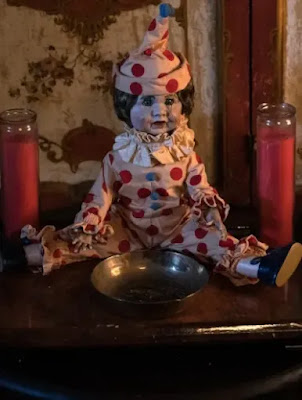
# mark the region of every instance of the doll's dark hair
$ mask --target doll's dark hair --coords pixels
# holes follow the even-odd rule
[[[113,100],[115,111],[119,119],[123,121],[130,127],[132,127],[130,116],[130,112],[132,108],[136,103],[138,96],[126,93],[115,88],[113,90]],[[182,105],[182,113],[188,117],[191,113],[193,109],[194,105],[194,97],[195,91],[192,79],[186,87],[182,90],[176,93]]]

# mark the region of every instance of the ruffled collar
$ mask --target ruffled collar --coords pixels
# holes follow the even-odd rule
[[[158,135],[152,135],[145,132],[138,131],[125,125],[125,132],[119,135],[115,138],[115,142],[112,149],[118,152],[124,162],[129,162],[144,167],[150,167],[159,163],[162,164],[169,164],[178,161],[187,156],[193,151],[195,144],[194,136],[194,131],[187,126],[187,119],[184,118],[181,122],[180,126],[171,134],[165,133]]]

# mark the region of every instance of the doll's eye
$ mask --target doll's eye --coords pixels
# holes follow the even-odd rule
[[[143,105],[146,106],[151,106],[153,103],[153,98],[151,97],[145,97],[142,102]]]
[[[165,105],[173,105],[174,103],[174,99],[172,98],[167,98],[165,101]]]

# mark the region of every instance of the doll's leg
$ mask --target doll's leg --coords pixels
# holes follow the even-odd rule
[[[182,252],[195,255],[203,262],[210,263],[213,267],[215,272],[225,275],[237,286],[257,283],[258,279],[254,277],[248,277],[238,273],[236,269],[238,262],[242,257],[254,256],[263,256],[266,254],[267,246],[257,240],[253,235],[241,240],[239,240],[229,234],[226,240],[221,240],[221,234],[215,226],[208,227],[200,224],[191,218],[187,223],[180,228],[178,232],[162,244],[162,247],[169,248]]]
[[[256,283],[260,280],[269,285],[283,286],[293,274],[299,265],[302,259],[302,244],[294,242],[282,247],[267,252],[269,246],[258,241],[256,237],[252,235],[239,240],[229,235],[226,240],[222,240],[220,232],[214,227],[208,227],[200,225],[194,220],[189,220],[173,237],[163,243],[163,247],[168,247],[180,251],[189,252],[199,257],[202,261],[206,260],[210,260],[213,264],[215,272],[225,275],[237,286]]]
[[[108,221],[113,228],[114,234],[110,237],[106,243],[93,243],[92,248],[84,251],[75,252],[75,247],[70,240],[66,237],[64,229],[60,231],[56,231],[50,227],[46,229],[41,238],[42,262],[43,274],[47,274],[53,270],[58,269],[65,265],[93,258],[98,258],[102,259],[112,255],[143,248],[135,233],[129,230],[119,215],[112,213],[110,215],[110,222]],[[25,252],[28,253],[27,248],[29,246],[25,246]]]

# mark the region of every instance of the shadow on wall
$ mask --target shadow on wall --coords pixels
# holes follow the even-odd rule
[[[49,140],[43,136],[39,136],[39,146],[42,151],[46,152],[48,160],[52,162],[57,163],[64,161],[68,163],[72,172],[76,173],[81,162],[88,161],[101,161],[109,150],[110,151],[113,145],[115,135],[113,131],[102,126],[95,125],[86,119],[84,119],[81,126],[68,131],[64,136],[61,144]]]

